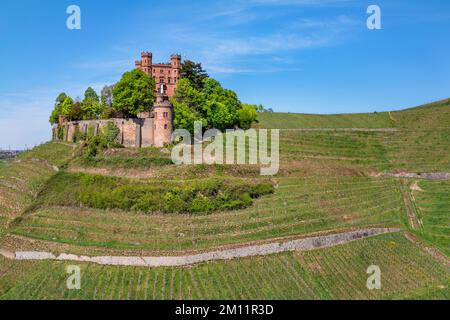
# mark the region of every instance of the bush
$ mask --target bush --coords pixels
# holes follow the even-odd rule
[[[106,142],[108,147],[116,147],[120,146],[118,142],[118,138],[120,131],[120,129],[111,121],[109,121],[106,125],[106,126],[102,128],[102,134]]]
[[[150,213],[160,212],[165,213],[208,213],[219,210],[232,210],[244,208],[253,205],[253,200],[263,195],[273,193],[275,188],[269,183],[251,183],[238,179],[229,180],[219,179],[207,179],[199,181],[179,182],[145,182],[122,178],[82,174],[59,172],[42,192],[38,202],[45,205],[76,206],[83,206],[101,209],[111,209],[132,210]]]
[[[57,135],[58,133],[58,139],[62,141],[63,139],[64,141],[64,137],[66,132],[66,127],[64,126],[58,126],[58,130]]]
[[[76,127],[75,129],[74,136],[74,141],[72,142],[77,142],[86,141],[87,137],[87,135],[86,134],[81,132],[79,128],[80,127]]]
[[[87,134],[86,138],[88,139],[92,139],[90,138],[94,137],[95,133],[95,126],[93,125],[89,125],[88,127]]]

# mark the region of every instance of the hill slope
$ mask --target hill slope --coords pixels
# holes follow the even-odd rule
[[[377,128],[391,128],[395,127],[414,128],[450,128],[450,99],[448,99],[400,111],[375,113],[351,114],[322,115],[312,114],[280,113],[259,113],[258,120],[261,127],[271,129],[325,128],[368,128],[372,129]]]

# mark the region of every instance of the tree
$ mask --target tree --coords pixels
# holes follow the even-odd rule
[[[86,120],[95,119],[99,117],[101,112],[101,108],[100,101],[98,95],[95,90],[91,87],[89,87],[85,92],[83,101],[82,102],[81,107],[84,113],[82,118]]]
[[[70,114],[72,110],[74,103],[73,99],[70,97],[66,97],[63,102],[60,106],[61,110],[61,112],[60,114],[65,116],[67,118]]]
[[[85,113],[82,107],[82,103],[78,102],[75,102],[70,109],[70,110],[67,115],[66,118],[68,121],[77,121],[85,119]]]
[[[101,103],[105,106],[112,107],[113,103],[113,90],[114,86],[113,85],[107,86],[106,84],[101,91]]]
[[[64,93],[60,93],[56,99],[55,101],[54,108],[52,112],[49,120],[51,124],[55,124],[59,122],[59,116],[62,114],[61,107],[62,104],[67,97],[68,96]]]
[[[189,79],[183,77],[178,84],[174,96],[171,101],[174,108],[174,124],[176,128],[183,128],[193,132],[194,121],[201,121],[204,129],[214,128],[222,130],[239,125],[237,111],[241,108],[241,104],[235,92],[223,88],[218,81],[211,78],[204,79],[201,91],[196,89]]]
[[[89,88],[85,91],[84,98],[83,102],[88,102],[86,101],[93,102],[99,102],[99,98],[97,93],[96,92],[92,87],[87,87]]]
[[[196,63],[190,60],[184,60],[181,66],[181,78],[185,78],[189,80],[193,87],[197,90],[201,90],[203,87],[203,81],[208,78],[210,77],[202,67],[201,63]]]
[[[256,121],[258,115],[257,110],[258,106],[246,104],[242,104],[242,108],[237,111],[237,115],[239,123],[240,128],[244,129],[245,130],[249,129],[254,121]]]
[[[114,87],[112,91],[113,93],[113,108],[117,111],[121,113],[126,117],[135,117],[140,112],[151,109],[153,105],[155,97],[155,82],[153,78],[149,76],[139,69],[136,69],[132,71],[124,73],[121,79]]]

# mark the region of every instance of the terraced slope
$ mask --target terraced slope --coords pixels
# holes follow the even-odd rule
[[[450,99],[444,100],[400,111],[391,112],[355,114],[322,115],[308,114],[284,113],[263,113],[259,114],[258,119],[261,127],[271,129],[325,128],[367,128],[371,129],[378,128],[391,128],[395,127],[399,128],[422,129],[450,128]]]
[[[358,167],[363,170],[371,168],[380,171],[386,171],[403,170],[413,172],[450,172],[450,129],[413,130],[406,129],[396,132],[282,132],[280,136],[281,154],[281,164],[285,167],[291,166],[290,161],[306,161],[313,162],[317,165],[331,165],[345,167]]]
[[[261,126],[261,127],[271,129],[286,129],[309,128],[382,128],[390,128],[394,126],[394,124],[387,113],[348,114],[330,115],[298,114],[292,113],[259,113],[258,120]]]
[[[0,234],[6,226],[7,222],[19,215],[32,201],[39,189],[50,175],[55,171],[43,161],[36,161],[25,160],[21,161],[0,161]]]
[[[0,299],[140,299],[144,300],[161,299],[358,299],[405,298],[416,297],[432,299],[449,299],[450,274],[448,268],[435,261],[433,257],[423,252],[400,234],[390,234],[363,240],[332,248],[295,253],[283,254],[221,262],[209,263],[187,268],[159,268],[105,267],[89,264],[80,264],[82,275],[81,290],[67,290],[66,285],[67,274],[65,268],[67,264],[51,262],[17,262],[17,266],[0,278]],[[368,276],[366,271],[369,265],[378,265],[382,273],[382,290],[367,290],[366,283]],[[29,271],[24,279],[19,273],[20,269]]]
[[[335,176],[314,176],[302,178],[282,178],[275,180],[278,185],[275,193],[256,200],[254,205],[246,209],[229,212],[218,212],[208,215],[196,215],[162,214],[148,215],[137,212],[110,211],[71,207],[43,207],[22,217],[22,221],[14,228],[13,233],[32,238],[76,245],[120,249],[141,249],[153,251],[170,251],[200,249],[284,236],[292,236],[340,228],[354,228],[379,225],[388,226],[400,226],[402,216],[406,216],[397,180],[390,178],[381,178],[359,177],[337,175]]]
[[[420,230],[416,231],[418,236],[426,240],[431,244],[435,246],[450,258],[450,181],[421,181],[417,184],[418,188],[414,188],[413,194],[418,214],[418,218],[420,222]]]
[[[55,172],[54,165],[62,165],[71,157],[71,153],[72,148],[61,144],[45,144],[30,151],[21,154],[17,160],[5,161],[0,161],[0,234],[3,232],[8,222],[20,215],[26,207],[30,205],[42,187],[46,182]]]

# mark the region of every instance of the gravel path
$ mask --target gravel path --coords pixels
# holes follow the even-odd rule
[[[25,251],[15,253],[15,259],[20,260],[53,260],[62,261],[89,262],[103,265],[126,266],[160,267],[163,266],[186,266],[208,261],[227,260],[246,257],[267,255],[291,251],[301,251],[334,246],[350,242],[356,240],[381,234],[399,232],[401,229],[387,228],[374,228],[336,234],[306,238],[292,241],[271,243],[224,250],[220,250],[197,254],[181,256],[141,257],[125,256],[103,256],[93,257],[72,255],[63,253],[58,256],[48,252]]]

